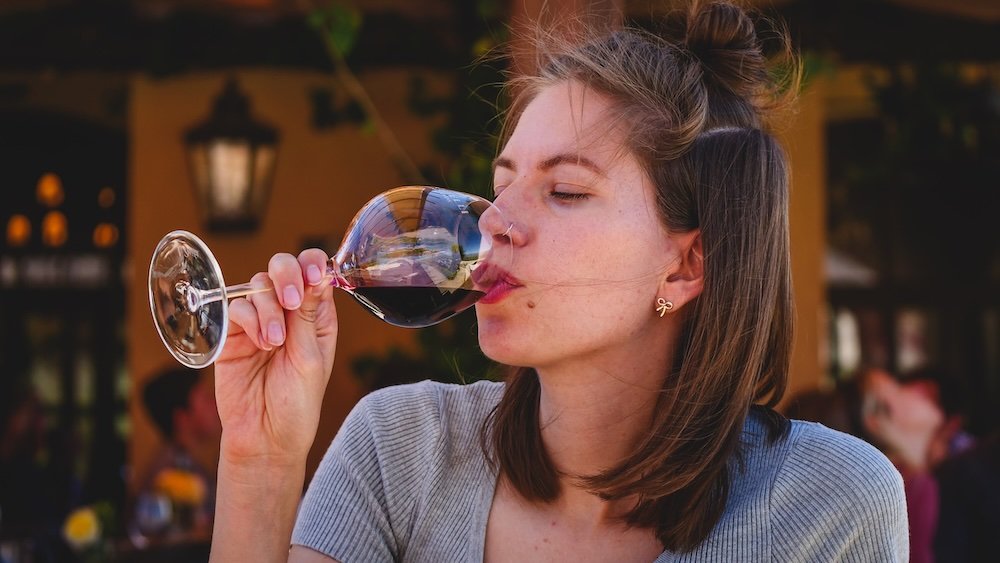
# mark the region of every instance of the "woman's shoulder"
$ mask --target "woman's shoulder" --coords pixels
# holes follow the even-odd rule
[[[861,439],[812,422],[792,421],[788,433],[778,447],[784,450],[775,472],[769,498],[770,517],[776,551],[802,556],[804,548],[812,555],[841,557],[853,553],[881,554],[887,560],[905,559],[908,543],[905,497],[902,478],[894,466],[880,451]]]
[[[479,446],[479,434],[483,421],[500,399],[504,386],[498,383],[480,382],[467,385],[453,385],[425,381],[376,390],[361,399],[344,422],[313,478],[299,513],[293,543],[304,545],[342,561],[392,561],[410,549],[427,549],[426,545],[411,546],[410,539],[423,526],[435,524],[440,513],[449,514],[466,506],[460,502],[443,502],[448,499],[468,499],[485,484],[494,483],[494,478],[485,471],[485,459]]]
[[[416,383],[391,386],[371,392],[360,400],[358,407],[371,415],[391,423],[402,421],[409,423],[425,420],[465,418],[481,418],[488,414],[499,401],[503,393],[504,384],[485,380],[467,384],[450,384],[427,380]]]
[[[363,489],[382,490],[390,508],[409,505],[415,496],[422,493],[425,476],[462,467],[467,471],[479,470],[484,456],[479,445],[482,425],[489,413],[499,401],[504,389],[503,384],[483,381],[465,385],[446,384],[430,381],[387,387],[369,393],[358,402],[342,424],[317,471],[312,487],[318,490],[339,490],[354,481]]]
[[[780,467],[776,484],[793,488],[797,486],[836,488],[851,486],[850,490],[859,495],[866,495],[876,490],[892,495],[898,491],[902,495],[902,478],[892,463],[875,447],[857,437],[835,430],[814,422],[792,420],[787,439],[787,454]]]
[[[490,409],[499,401],[505,387],[503,383],[485,380],[464,384],[445,383],[429,380],[424,380],[419,382],[386,387],[373,391],[365,396],[361,401],[381,405],[395,406],[437,404],[438,406],[474,408],[477,404],[488,405]]]
[[[834,501],[847,502],[854,496],[864,496],[870,499],[872,494],[890,504],[895,502],[897,493],[902,496],[902,479],[894,466],[880,451],[861,439],[829,428],[817,423],[790,419],[783,431],[773,430],[759,413],[752,412],[747,420],[743,434],[741,457],[743,467],[740,471],[753,489],[763,486],[769,490],[772,504],[800,496],[810,496],[824,492],[836,492]]]
[[[421,382],[387,387],[372,392],[361,399],[349,418],[361,423],[374,442],[394,448],[403,448],[434,445],[460,449],[478,442],[480,429],[486,418],[500,400],[505,386],[501,382],[483,381],[461,385],[426,380]]]

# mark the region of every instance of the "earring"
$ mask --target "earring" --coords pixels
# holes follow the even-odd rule
[[[657,298],[656,304],[657,304],[656,310],[661,318],[665,315],[666,312],[672,310],[675,305],[670,301],[666,300],[662,298]]]

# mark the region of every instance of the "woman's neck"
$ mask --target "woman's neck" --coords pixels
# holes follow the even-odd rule
[[[560,495],[551,508],[563,514],[571,514],[583,528],[617,522],[634,504],[633,500],[607,502],[585,488],[579,478],[597,475],[618,465],[649,430],[660,387],[659,381],[652,373],[642,376],[634,370],[621,375],[591,366],[564,371],[538,370],[540,389],[538,416],[545,448],[560,475]]]
[[[539,422],[544,443],[548,452],[559,471],[568,476],[589,476],[610,468],[622,460],[645,432],[649,430],[657,393],[655,387],[640,387],[641,383],[630,383],[610,374],[584,376],[578,372],[569,377],[551,381],[547,375],[539,374],[541,389],[539,411]],[[579,379],[588,379],[584,385]]]
[[[651,353],[581,361],[555,367],[537,368],[540,386],[539,421],[543,442],[560,476],[563,501],[601,506],[604,513],[620,512],[622,507],[609,505],[581,487],[579,478],[596,475],[619,464],[651,430],[654,412],[670,357],[664,346],[659,354]]]
[[[580,478],[596,476],[619,465],[650,432],[665,378],[672,364],[679,323],[664,323],[640,329],[627,340],[612,343],[584,355],[569,357],[544,365],[533,366],[539,381],[538,422],[544,447],[559,476],[561,493],[553,507],[596,523],[615,520],[634,506],[635,499],[606,502],[583,486]]]

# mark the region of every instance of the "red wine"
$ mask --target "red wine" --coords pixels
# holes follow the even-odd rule
[[[416,328],[425,327],[446,319],[466,309],[483,296],[484,292],[465,289],[448,290],[432,286],[369,286],[356,288],[350,292],[357,300],[384,321],[397,326],[408,328]]]

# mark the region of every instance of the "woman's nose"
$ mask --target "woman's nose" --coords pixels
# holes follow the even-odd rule
[[[499,205],[494,204],[485,212],[480,219],[480,227],[483,235],[492,237],[495,244],[500,245],[507,244],[518,245],[523,244],[524,238],[523,230],[519,227]]]

